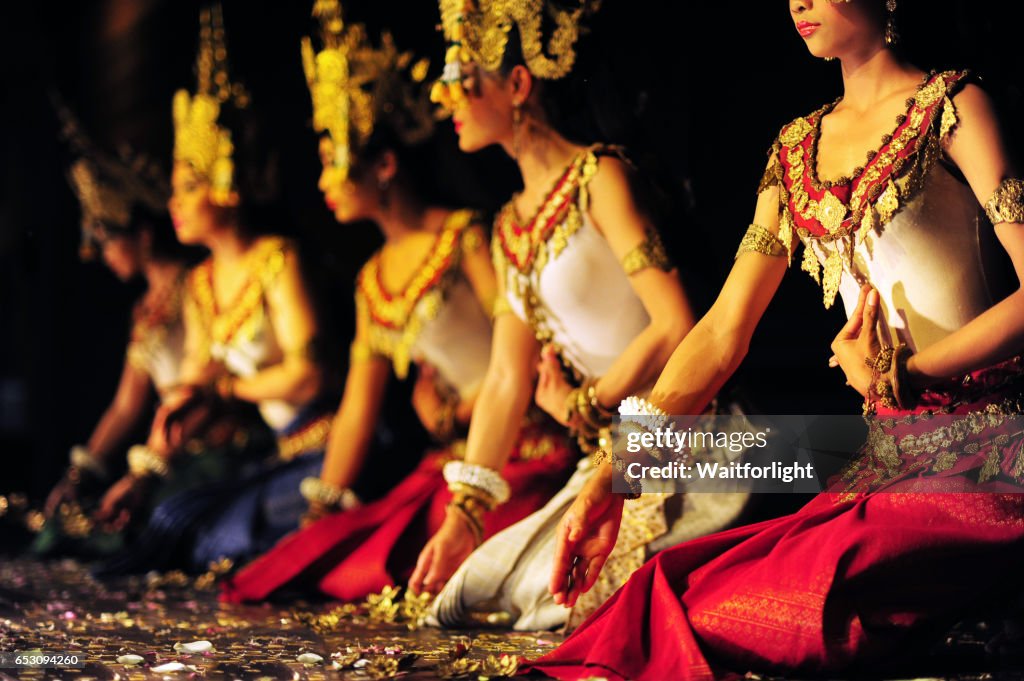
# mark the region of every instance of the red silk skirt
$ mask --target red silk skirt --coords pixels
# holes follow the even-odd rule
[[[428,454],[417,469],[380,500],[355,509],[327,516],[281,540],[274,548],[245,567],[223,585],[221,600],[232,602],[260,601],[285,586],[317,590],[341,601],[359,601],[389,585],[402,584],[410,577],[421,549],[441,526],[450,495],[442,474],[443,465],[454,458],[447,449]],[[521,430],[513,455],[501,473],[511,487],[512,498],[485,518],[485,538],[521,520],[544,505],[563,485],[572,470],[578,455],[561,429],[555,426],[530,424]]]
[[[529,668],[563,680],[603,676],[612,679],[717,679],[747,672],[816,674],[841,672],[863,665],[877,665],[927,649],[960,617],[1017,596],[1024,560],[1024,494],[1019,493],[1024,465],[1020,424],[1022,385],[1020,363],[1015,360],[974,374],[953,386],[928,392],[914,412],[881,412],[856,462],[823,492],[795,514],[697,539],[659,553],[632,576],[625,585],[557,649]],[[927,411],[964,416],[988,414],[979,428],[961,429],[949,448],[893,448],[893,443],[921,442],[937,424],[905,417]]]

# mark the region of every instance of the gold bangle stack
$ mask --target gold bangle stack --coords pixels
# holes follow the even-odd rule
[[[889,409],[908,409],[914,401],[909,391],[909,382],[907,378],[907,363],[912,353],[906,343],[897,346],[882,348],[876,356],[864,358],[866,365],[872,369],[872,375],[864,407],[864,415],[871,415],[875,413],[877,403]]]
[[[164,458],[145,445],[134,445],[129,450],[127,455],[129,472],[135,477],[144,478],[152,475],[162,478],[168,477],[170,470],[168,463]]]
[[[475,543],[478,547],[483,541],[484,533],[484,514],[492,510],[497,505],[495,499],[482,489],[460,483],[453,483],[448,486],[453,496],[446,508],[457,514],[466,524],[474,535]]]
[[[317,477],[310,476],[303,479],[300,483],[300,494],[310,505],[311,509],[316,505],[325,513],[351,510],[361,505],[359,498],[351,489],[338,487],[325,482]]]
[[[603,406],[598,400],[596,387],[597,379],[587,379],[582,385],[570,391],[566,398],[566,419],[570,425],[570,430],[584,454],[593,455],[610,446],[609,434],[614,412]]]

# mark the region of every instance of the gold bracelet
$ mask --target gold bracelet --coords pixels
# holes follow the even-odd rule
[[[480,506],[485,512],[493,510],[498,505],[496,499],[489,493],[486,490],[463,483],[449,483],[449,490],[451,491],[453,499],[458,501],[471,500],[471,504]]]
[[[472,532],[474,536],[476,546],[482,545],[484,533],[482,518],[475,509],[464,501],[458,501],[454,499],[448,503],[447,508],[455,512],[459,515]]]
[[[566,399],[566,418],[570,425],[570,431],[576,438],[578,445],[585,454],[592,455],[601,447],[602,431],[611,425],[614,415],[612,411],[600,404],[596,389],[597,379],[587,379],[581,386],[570,391]]]
[[[908,391],[909,383],[906,372],[906,365],[912,353],[906,343],[893,347],[884,347],[873,357],[865,358],[865,364],[873,370],[867,395],[865,399],[864,414],[869,415],[876,413],[876,402],[889,409],[908,409],[914,400]]]

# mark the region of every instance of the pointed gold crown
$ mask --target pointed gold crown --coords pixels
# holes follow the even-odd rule
[[[580,33],[580,21],[584,14],[599,9],[600,0],[581,0],[576,8],[568,10],[558,8],[549,0],[439,0],[442,30],[450,45],[446,53],[444,74],[432,89],[431,99],[450,111],[465,103],[465,94],[462,84],[464,66],[473,63],[487,71],[496,72],[502,64],[512,28],[517,27],[525,65],[535,78],[556,80],[564,77],[571,71],[576,59],[575,46]],[[545,17],[549,18],[554,27],[545,47],[543,24]]]
[[[55,92],[52,97],[61,128],[61,135],[76,158],[68,170],[68,180],[80,204],[81,218],[80,256],[85,260],[94,258],[97,244],[112,233],[126,233],[132,229],[132,210],[138,205],[153,213],[160,214],[165,211],[168,192],[165,174],[149,159],[124,146],[116,157],[98,147],[83,130],[77,118]]]
[[[398,52],[390,33],[382,33],[379,49],[375,48],[367,38],[365,26],[361,24],[345,25],[339,0],[316,0],[312,15],[319,20],[323,48],[316,53],[309,38],[303,39],[301,47],[303,64],[312,99],[314,130],[329,134],[335,150],[334,164],[344,179],[378,124],[385,120],[404,143],[413,144],[430,135],[434,123],[423,83],[427,74],[428,60],[413,62],[412,52]]]
[[[197,79],[197,91],[193,97],[184,89],[176,92],[173,101],[173,118],[175,129],[174,160],[188,162],[197,173],[208,179],[211,184],[211,200],[218,205],[228,205],[234,186],[233,146],[230,131],[218,124],[222,104],[229,103],[241,109],[248,105],[249,97],[243,86],[229,80],[222,7],[218,4],[200,11],[200,40],[196,65]]]

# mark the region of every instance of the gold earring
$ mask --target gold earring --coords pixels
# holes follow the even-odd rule
[[[518,158],[520,154],[520,142],[522,122],[523,117],[521,107],[521,105],[516,104],[513,108],[512,118],[513,132],[513,157]]]
[[[898,43],[900,37],[897,30],[894,16],[897,6],[897,0],[887,0],[886,4],[886,8],[888,15],[885,31],[885,41],[887,45],[891,46]]]
[[[833,56],[827,56],[829,57],[824,57],[824,61],[829,62],[831,62],[835,60],[837,58]]]

